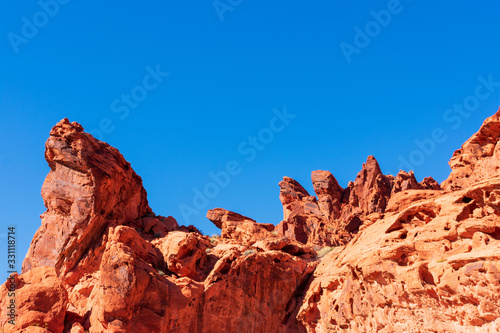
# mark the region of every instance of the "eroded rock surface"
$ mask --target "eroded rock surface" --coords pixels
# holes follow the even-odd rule
[[[311,176],[315,195],[311,195],[294,179],[285,176],[280,185],[280,197],[285,218],[276,227],[221,208],[210,210],[206,217],[221,229],[221,237],[205,237],[193,226],[179,226],[174,217],[156,216],[149,207],[141,180],[117,150],[85,133],[80,125],[64,119],[53,128],[46,144],[46,158],[51,168],[41,191],[47,210],[42,216],[42,225],[35,235],[20,275],[15,274],[0,289],[0,329],[6,332],[218,332],[499,332],[500,328],[500,180],[497,170],[500,129],[498,113],[486,120],[480,130],[455,153],[450,163],[453,172],[441,186],[429,176],[419,183],[412,172],[401,172],[395,176],[383,174],[375,158],[370,156],[353,182],[343,189],[329,171],[313,171]],[[16,285],[17,315],[13,326],[8,321],[9,287]]]
[[[54,267],[47,266],[34,268],[27,273],[20,275],[12,275],[12,279],[7,280],[5,284],[0,287],[0,303],[2,307],[2,315],[0,319],[0,327],[4,328],[6,332],[17,330],[33,331],[63,332],[65,315],[67,310],[68,295],[61,280],[57,276]],[[9,306],[11,299],[15,299],[16,313],[17,315],[15,328],[7,322],[12,318],[5,315],[5,309]],[[16,286],[15,297],[9,295],[10,284],[14,282]]]
[[[333,251],[324,258],[314,274],[314,278],[298,315],[308,332],[326,332],[342,330],[357,332],[462,332],[478,328],[485,332],[497,332],[500,326],[500,217],[496,201],[500,193],[500,181],[485,181],[468,189],[444,194],[436,198],[419,201],[398,212],[386,214],[385,218],[367,227],[341,251]]]
[[[121,224],[152,212],[147,203],[146,192],[142,185],[142,180],[132,169],[130,165],[116,149],[84,132],[82,126],[76,122],[70,123],[68,119],[63,119],[50,131],[50,136],[45,145],[45,157],[51,169],[42,187],[42,196],[47,210],[42,216],[42,225],[34,237],[26,259],[23,264],[23,272],[42,266],[54,266],[64,274],[73,268],[89,248],[93,245],[109,223]]]
[[[373,156],[369,156],[367,160],[363,165],[354,182],[349,182],[348,186],[344,189],[340,186],[334,176],[328,171],[317,170],[312,172],[311,176],[314,189],[317,197],[311,195],[296,181],[289,177],[284,177],[283,181],[279,183],[281,189],[280,194],[280,199],[283,205],[284,215],[283,221],[275,228],[280,235],[285,235],[305,244],[313,246],[337,246],[347,244],[363,225],[371,223],[375,217],[381,218],[388,207],[390,200],[400,192],[405,192],[422,189],[433,190],[424,193],[431,195],[442,188],[432,177],[428,177],[419,183],[412,172],[400,171],[396,177],[383,174],[377,161]]]
[[[277,236],[272,224],[259,223],[235,213],[221,209],[210,210],[208,217],[222,229],[221,237],[214,242],[192,226],[179,226],[173,217],[156,216],[149,207],[141,180],[117,150],[85,133],[81,125],[64,119],[51,130],[46,146],[46,158],[51,168],[41,191],[47,210],[42,216],[42,225],[34,237],[20,275],[14,277],[17,290],[17,315],[14,326],[8,323],[7,310],[9,281],[2,286],[1,328],[8,332],[254,332],[306,331],[296,317],[302,295],[317,264],[316,251],[290,238]]]
[[[478,132],[476,133],[463,144],[461,148],[455,151],[449,163],[452,171],[448,179],[443,182],[443,188],[447,190],[457,190],[465,188],[470,185],[482,180],[491,178],[500,177],[500,146],[498,138],[500,137],[500,108],[496,114],[486,119]]]

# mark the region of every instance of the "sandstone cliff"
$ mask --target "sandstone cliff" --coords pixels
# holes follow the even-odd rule
[[[221,231],[221,236],[209,238],[192,226],[179,226],[173,217],[156,216],[148,205],[141,179],[117,150],[85,133],[79,124],[64,119],[53,128],[46,144],[46,159],[51,169],[41,190],[47,211],[42,215],[42,225],[33,238],[21,275],[15,275],[17,312],[16,326],[9,325],[6,310],[9,301],[7,282],[0,289],[0,327],[6,332],[375,332],[500,332],[500,182],[499,165],[500,109],[452,156],[450,177],[440,185],[430,177],[418,182],[413,173],[400,172],[397,176],[384,175],[374,157],[370,156],[353,182],[343,189],[329,171],[313,171],[311,177],[316,196],[311,195],[295,180],[286,176],[279,185],[284,218],[276,227],[221,208],[210,210],[206,215]]]

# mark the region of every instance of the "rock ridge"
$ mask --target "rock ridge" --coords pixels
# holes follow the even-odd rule
[[[450,176],[441,185],[428,176],[418,183],[413,172],[400,171],[396,176],[383,174],[375,157],[369,156],[354,180],[343,189],[330,171],[316,170],[310,173],[315,195],[310,194],[294,179],[285,176],[281,182],[279,196],[283,206],[283,220],[277,225],[264,223],[222,208],[207,211],[207,218],[222,231],[220,236],[205,236],[193,226],[180,226],[173,216],[157,216],[149,206],[141,179],[116,149],[84,132],[82,125],[65,118],[52,128],[45,146],[45,157],[51,169],[42,187],[42,195],[47,211],[41,215],[42,223],[31,243],[21,274],[14,274],[0,288],[0,328],[7,332],[79,333],[84,332],[283,332],[435,332],[500,331],[500,182],[498,154],[500,138],[500,109],[452,156]],[[16,325],[10,325],[7,310],[11,283],[16,285]]]

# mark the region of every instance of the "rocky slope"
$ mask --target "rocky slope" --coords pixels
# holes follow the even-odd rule
[[[450,177],[440,185],[430,177],[418,183],[413,174],[402,171],[396,176],[384,175],[375,159],[370,156],[355,179],[344,190],[329,171],[313,171],[311,177],[316,196],[311,195],[295,180],[285,177],[279,185],[285,218],[277,226],[259,223],[250,218],[219,208],[208,211],[207,216],[221,231],[221,236],[209,238],[192,226],[179,226],[173,217],[155,216],[148,204],[142,182],[117,150],[85,133],[79,124],[64,119],[53,128],[46,144],[46,158],[51,168],[41,191],[47,210],[42,216],[42,225],[34,237],[21,274],[12,276],[16,286],[17,323],[11,326],[7,313],[9,280],[0,289],[0,327],[6,332],[358,332],[500,332],[500,168],[500,109],[452,156]]]

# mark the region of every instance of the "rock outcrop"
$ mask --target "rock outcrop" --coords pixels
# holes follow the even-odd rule
[[[328,254],[317,268],[298,315],[308,332],[325,332],[345,330],[356,332],[464,332],[478,328],[485,332],[497,332],[500,327],[500,218],[497,201],[500,196],[500,181],[488,180],[464,190],[448,193],[418,201],[402,210],[388,214],[382,219],[364,229],[346,247],[336,249]]]
[[[279,186],[284,218],[276,227],[221,208],[209,210],[206,217],[221,229],[221,237],[206,237],[193,226],[179,226],[174,217],[156,216],[148,205],[141,179],[117,150],[85,133],[80,125],[64,119],[53,128],[46,144],[46,157],[51,169],[42,188],[42,194],[47,210],[42,216],[42,224],[34,237],[20,275],[14,273],[0,288],[0,329],[6,332],[93,332],[301,332],[499,332],[500,328],[500,182],[497,157],[500,138],[500,112],[485,121],[480,130],[452,156],[450,177],[441,185],[429,177],[418,183],[413,172],[385,176],[374,157],[370,156],[353,182],[343,189],[329,171],[313,171],[311,176],[315,195],[311,195],[294,179],[285,176]],[[8,307],[13,298],[17,304],[14,316]]]
[[[364,223],[370,223],[375,217],[380,218],[386,210],[391,197],[402,191],[423,189],[440,190],[440,185],[431,177],[427,177],[421,183],[417,182],[413,172],[400,171],[396,177],[383,174],[377,161],[373,156],[369,156],[367,160],[363,165],[354,182],[349,182],[348,186],[344,189],[340,186],[334,176],[328,171],[317,170],[312,172],[311,178],[317,198],[310,195],[296,180],[286,176],[280,184],[280,199],[283,205],[284,219],[275,229],[279,234],[288,236],[306,244],[320,246],[335,246],[347,244]]]
[[[141,179],[117,150],[85,133],[81,125],[64,119],[51,130],[46,146],[46,159],[51,169],[42,188],[42,194],[47,210],[42,216],[42,225],[34,237],[20,275],[13,275],[0,289],[2,304],[0,327],[6,332],[217,332],[225,331],[268,332],[306,331],[296,318],[301,297],[317,264],[317,255],[313,249],[289,238],[276,236],[273,224],[261,224],[235,213],[220,209],[209,211],[209,218],[222,228],[222,237],[212,241],[192,226],[179,226],[173,217],[156,216],[148,205]],[[6,313],[12,282],[15,286],[17,310],[13,326]]]
[[[68,294],[61,281],[57,276],[54,267],[46,266],[35,268],[28,272],[21,275],[13,274],[11,278],[7,282],[8,285],[15,284],[15,297],[10,296],[7,288],[0,288],[0,303],[2,307],[2,316],[0,319],[0,325],[6,332],[18,330],[22,330],[35,332],[37,331],[62,332],[64,327],[64,323],[67,310]],[[15,318],[16,325],[14,326],[7,322],[13,318],[6,316],[4,312],[8,307],[13,298],[15,303],[17,318]]]
[[[334,176],[328,171],[317,170],[312,172],[311,176],[313,187],[318,199],[318,206],[326,219],[333,220],[340,218],[341,212],[341,203],[344,190],[338,183]]]
[[[116,149],[84,132],[80,124],[63,119],[51,131],[45,146],[45,157],[51,169],[42,187],[42,196],[47,210],[42,216],[42,225],[34,237],[26,259],[23,264],[23,272],[42,266],[53,266],[64,274],[70,271],[81,259],[83,254],[97,242],[98,238],[111,221],[118,225],[145,215],[151,212],[146,197],[141,178],[133,171],[130,165]]]
[[[442,187],[447,190],[459,190],[467,187],[479,181],[496,177],[500,177],[500,144],[498,139],[500,136],[500,108],[496,114],[486,119],[478,132],[476,133],[463,144],[461,148],[455,151],[449,163],[452,171],[448,179],[443,182]]]

